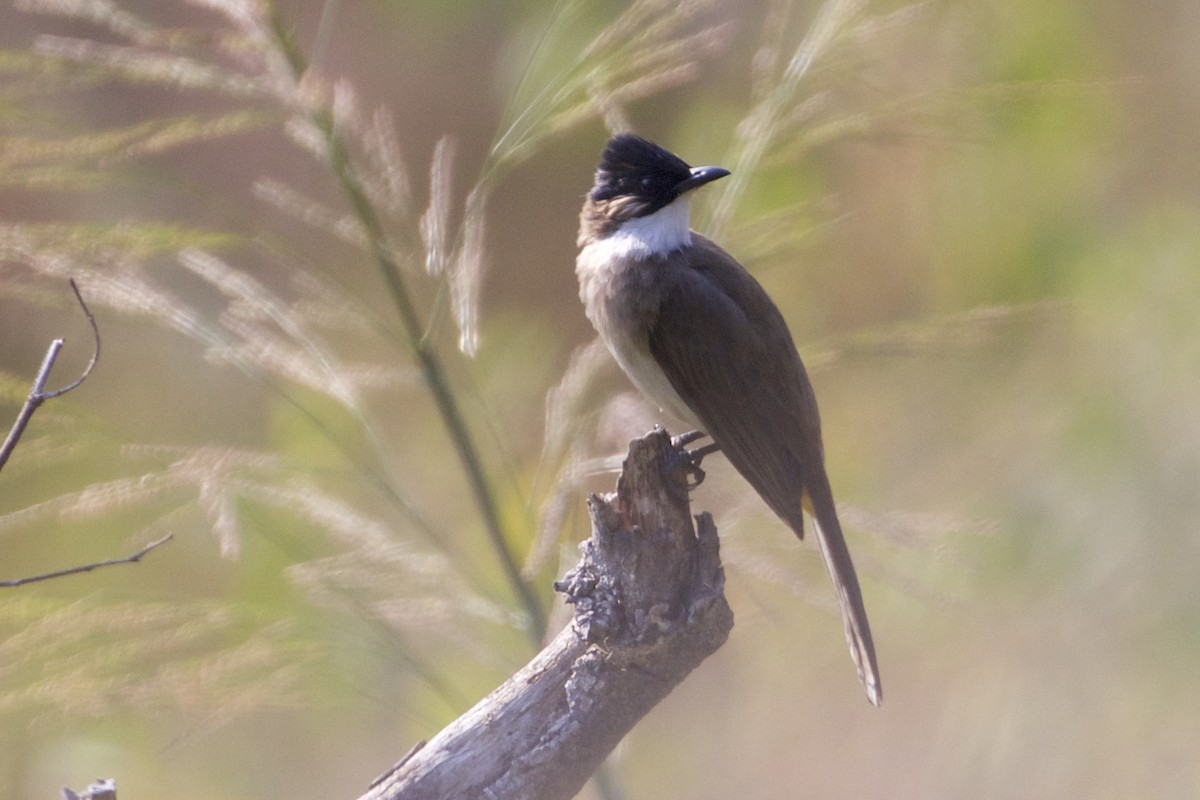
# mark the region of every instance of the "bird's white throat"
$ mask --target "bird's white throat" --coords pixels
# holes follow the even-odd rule
[[[622,368],[640,390],[656,403],[694,428],[701,428],[700,423],[672,386],[664,372],[651,355],[640,315],[651,315],[651,310],[644,304],[657,302],[659,289],[649,290],[654,275],[659,273],[658,265],[645,265],[649,259],[664,257],[692,244],[687,199],[682,197],[652,214],[625,221],[616,231],[587,243],[578,256],[576,270],[580,285],[580,295],[589,318]]]
[[[602,250],[606,258],[621,259],[631,258],[640,260],[658,256],[664,256],[691,244],[691,234],[689,224],[689,206],[687,197],[679,197],[668,205],[649,215],[625,221],[616,231],[593,243],[591,247]]]

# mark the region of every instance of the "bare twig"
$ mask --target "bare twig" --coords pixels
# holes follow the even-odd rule
[[[45,401],[56,398],[76,388],[86,380],[98,361],[100,353],[101,339],[95,318],[83,299],[74,279],[70,279],[70,285],[78,301],[92,328],[94,337],[94,349],[91,359],[82,374],[73,382],[57,390],[45,391],[45,386],[58,355],[64,344],[64,339],[56,339],[52,341],[34,381],[30,392],[9,433],[0,449],[0,471],[7,462],[34,413]]]
[[[148,553],[169,541],[173,538],[173,534],[166,535],[146,545],[137,552],[129,556],[81,565],[38,575],[14,579],[0,581],[0,588],[9,588],[70,575],[82,573],[109,566],[136,563]]]

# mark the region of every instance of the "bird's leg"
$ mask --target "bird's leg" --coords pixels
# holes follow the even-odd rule
[[[720,450],[720,445],[714,442],[691,451],[685,450],[686,445],[706,435],[700,431],[692,431],[673,438],[672,443],[680,452],[679,462],[671,466],[675,468],[682,468],[691,479],[686,485],[689,491],[699,486],[705,480],[705,473],[701,467],[701,462],[706,455]]]

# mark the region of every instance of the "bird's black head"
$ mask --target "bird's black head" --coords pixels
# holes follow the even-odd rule
[[[594,186],[589,195],[590,205],[602,211],[604,217],[613,224],[618,225],[625,220],[649,215],[666,206],[688,191],[729,174],[728,170],[717,167],[691,167],[679,157],[659,146],[631,133],[622,133],[611,138],[605,149],[595,176]]]

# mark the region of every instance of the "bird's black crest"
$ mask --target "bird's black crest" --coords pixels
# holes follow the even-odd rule
[[[603,153],[591,195],[593,201],[606,201],[623,195],[637,197],[649,206],[657,208],[666,205],[678,196],[675,187],[690,176],[690,166],[676,155],[657,145],[634,134],[622,133],[611,138]]]

